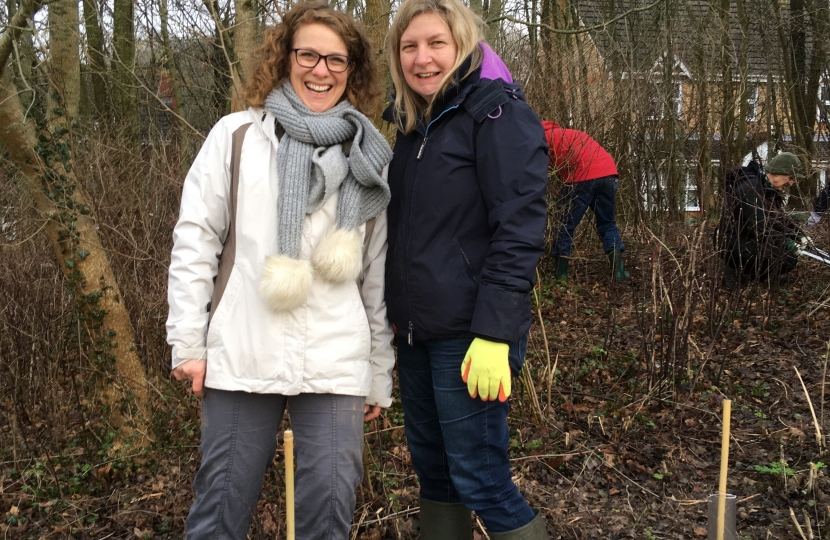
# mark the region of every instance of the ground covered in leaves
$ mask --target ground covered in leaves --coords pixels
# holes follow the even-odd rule
[[[830,490],[824,434],[825,376],[830,335],[830,267],[803,260],[790,284],[757,284],[740,291],[724,291],[706,226],[683,226],[657,234],[645,228],[627,232],[629,281],[618,285],[609,282],[607,262],[589,231],[578,238],[570,283],[555,282],[548,262],[541,263],[525,371],[515,385],[510,425],[514,480],[531,504],[544,509],[551,539],[706,538],[707,495],[718,490],[723,398],[733,399],[728,487],[738,497],[737,526],[740,538],[830,538]],[[198,459],[198,404],[160,370],[151,382],[156,396],[155,445],[147,450],[112,458],[104,411],[96,411],[81,391],[84,371],[71,371],[58,405],[4,388],[0,433],[0,532],[3,538],[182,538]],[[383,418],[366,425],[366,478],[360,489],[352,537],[370,540],[418,538],[418,494],[405,439],[399,402]],[[278,453],[269,470],[249,538],[284,538],[283,455]],[[826,229],[815,236],[827,249],[830,235]],[[476,537],[486,537],[479,522]],[[33,353],[32,363],[44,361]]]

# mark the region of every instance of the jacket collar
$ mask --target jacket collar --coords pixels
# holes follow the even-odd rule
[[[255,120],[254,122],[264,135],[271,142],[274,147],[278,146],[279,141],[275,132],[276,120],[273,115],[262,107],[252,107],[249,108],[249,112]]]

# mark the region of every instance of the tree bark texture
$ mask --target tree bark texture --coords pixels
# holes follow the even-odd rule
[[[253,0],[234,0],[236,23],[233,30],[234,48],[236,55],[235,72],[235,78],[238,84],[234,84],[232,110],[237,111],[245,109],[244,86],[254,67],[254,53],[257,47],[257,3]]]
[[[10,17],[9,25],[0,36],[0,77],[4,73],[7,62],[14,49],[16,42],[24,30],[23,29],[28,27],[28,23],[33,14],[41,7],[42,3],[40,0],[23,0],[20,4],[15,14]]]
[[[213,70],[214,88],[214,105],[216,112],[216,120],[230,112],[233,106],[233,95],[241,95],[242,86],[236,66],[237,62],[233,41],[227,27],[227,22],[220,16],[220,6],[217,0],[203,0],[203,3],[211,16],[214,23],[214,37],[211,50],[210,61]]]
[[[48,101],[47,117],[55,127],[59,126],[67,130],[71,130],[71,123],[77,119],[80,94],[80,67],[78,26],[79,22],[78,3],[74,0],[59,0],[49,4],[49,24],[50,38],[49,42],[50,60],[49,72],[50,86]]]
[[[368,32],[370,41],[375,57],[376,65],[382,90],[381,95],[385,96],[389,95],[386,86],[389,79],[389,70],[385,45],[385,39],[390,23],[391,4],[389,0],[366,0],[366,6],[364,18],[364,24]],[[376,125],[381,125],[381,116],[384,105],[377,99],[369,108],[369,116]]]
[[[162,44],[164,52],[164,62],[173,87],[174,103],[172,108],[174,112],[182,117],[176,119],[177,132],[179,149],[186,152],[189,146],[188,143],[189,136],[188,131],[188,127],[182,119],[184,115],[184,110],[182,98],[180,75],[178,68],[176,57],[174,53],[169,33],[169,26],[167,0],[159,0],[159,12],[161,28]],[[186,173],[189,165],[186,160],[182,160],[182,168],[184,173]]]
[[[126,135],[134,144],[138,144],[138,112],[135,76],[135,37],[134,32],[135,0],[114,0],[113,15],[113,42],[114,48],[113,69],[115,76],[114,94],[116,105],[116,117],[125,130]]]
[[[104,37],[98,14],[98,6],[96,0],[83,0],[83,13],[86,38],[86,47],[93,90],[93,102],[96,118],[108,125],[111,121],[111,111],[109,91],[107,83],[107,65],[104,52]]]

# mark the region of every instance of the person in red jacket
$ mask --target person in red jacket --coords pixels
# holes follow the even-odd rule
[[[586,133],[578,130],[561,128],[555,121],[542,121],[549,147],[549,172],[564,182],[557,195],[557,207],[560,212],[559,227],[556,241],[551,253],[555,261],[555,274],[558,279],[568,280],[568,264],[575,230],[589,207],[595,214],[597,232],[603,244],[603,250],[609,257],[615,281],[620,282],[630,277],[624,266],[621,254],[625,248],[615,221],[615,197],[618,186],[618,172],[613,157],[596,141]]]

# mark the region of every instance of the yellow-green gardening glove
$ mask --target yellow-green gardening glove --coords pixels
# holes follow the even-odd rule
[[[503,403],[511,395],[511,373],[508,359],[509,353],[509,345],[480,338],[475,338],[468,349],[461,367],[462,380],[467,384],[469,394],[473,398],[479,397],[484,401],[493,401],[497,399]]]

